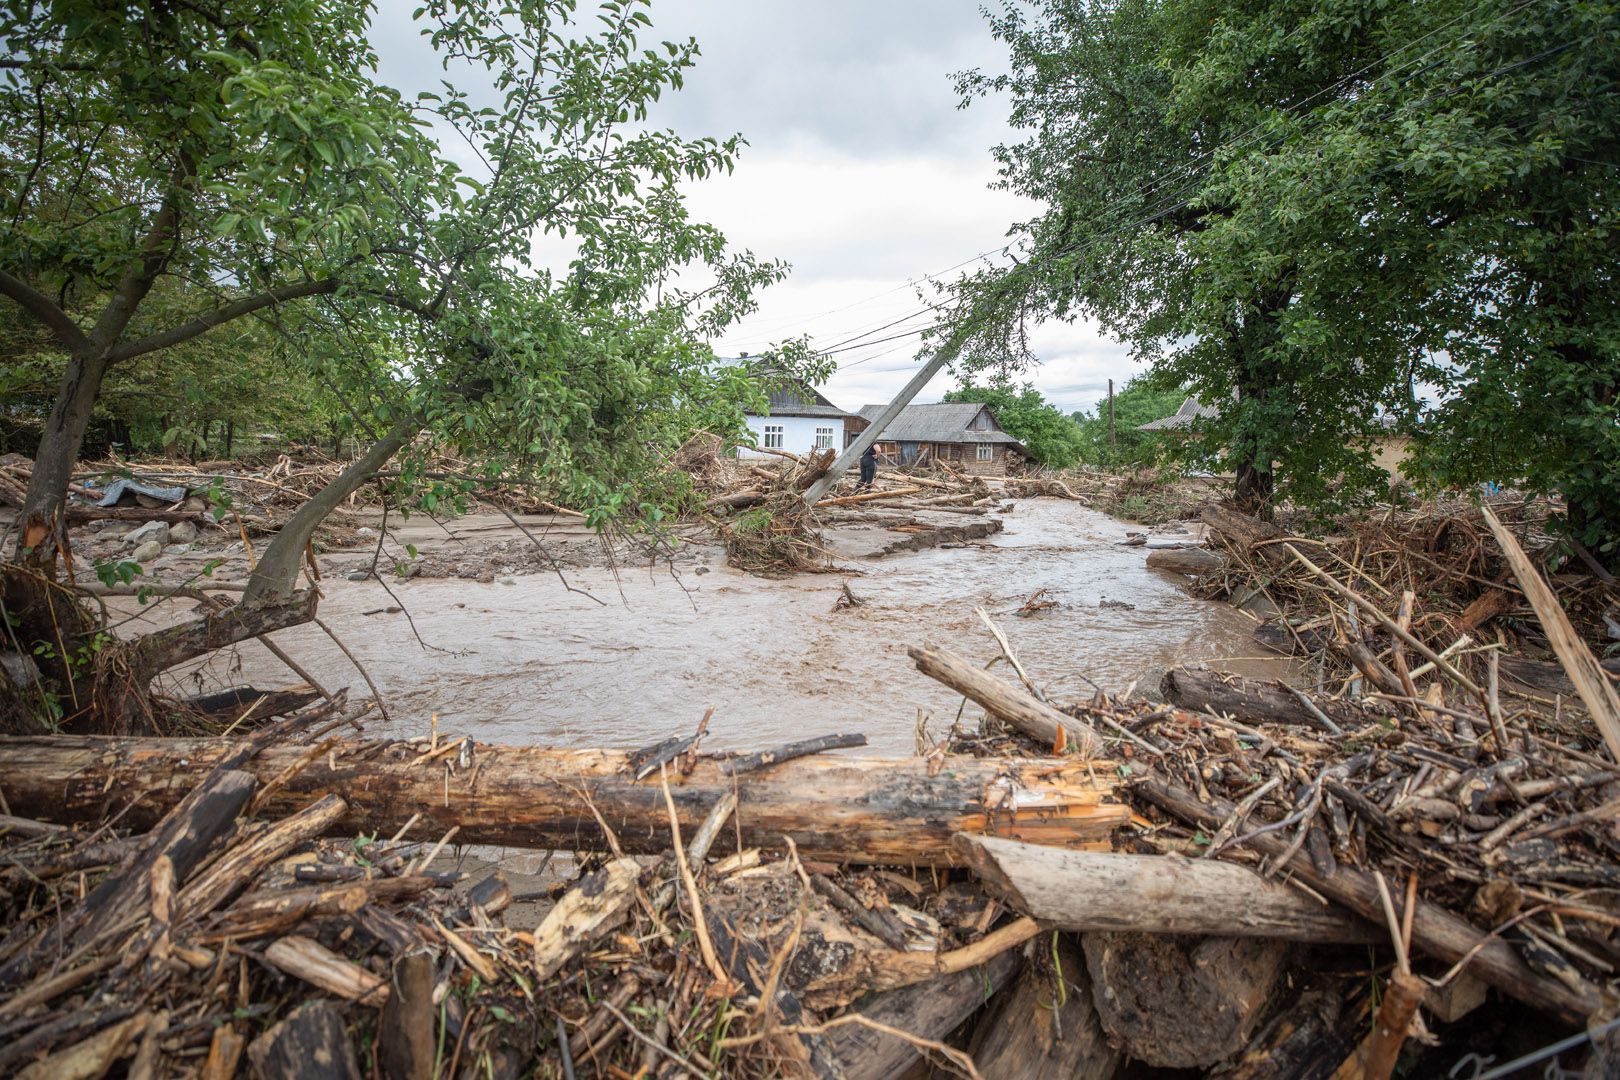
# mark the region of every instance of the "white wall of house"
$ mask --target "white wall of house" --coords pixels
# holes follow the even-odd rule
[[[818,432],[824,436],[830,432],[830,440],[825,444],[840,452],[845,446],[845,420],[840,418],[782,416],[760,417],[751,415],[744,418],[753,436],[754,445],[784,450],[798,454],[804,454],[817,447]],[[751,458],[766,456],[744,448],[739,451],[739,456]]]

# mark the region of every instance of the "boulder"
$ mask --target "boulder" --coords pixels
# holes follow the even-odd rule
[[[142,525],[126,534],[124,538],[127,545],[131,547],[137,547],[152,541],[156,542],[160,548],[169,542],[171,528],[167,522],[153,521]]]
[[[169,526],[168,543],[179,544],[188,544],[194,542],[198,535],[198,528],[194,523],[187,521],[182,521]]]
[[[163,546],[159,541],[152,539],[140,544],[131,552],[129,558],[136,563],[145,564],[150,562],[157,558],[163,551]]]

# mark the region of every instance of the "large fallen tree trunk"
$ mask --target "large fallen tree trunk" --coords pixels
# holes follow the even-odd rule
[[[963,834],[954,842],[992,894],[1014,909],[1060,929],[1079,932],[1128,930],[1157,933],[1260,937],[1309,942],[1363,943],[1388,940],[1387,932],[1279,882],[1269,881],[1244,867],[1219,861],[1057,849],[998,838]]]
[[[1112,767],[1082,759],[948,759],[932,773],[924,759],[870,759],[821,756],[797,759],[740,776],[726,774],[723,760],[701,760],[689,776],[670,775],[671,788],[683,828],[696,828],[717,800],[737,788],[743,843],[779,849],[789,837],[808,858],[942,866],[960,861],[950,843],[953,832],[986,833],[1056,845],[1096,844],[1129,819],[1129,808],[1113,797]],[[553,850],[605,846],[597,815],[613,830],[624,851],[658,853],[669,846],[669,826],[657,776],[636,783],[623,752],[450,743],[431,753],[418,742],[333,740],[314,755],[308,746],[271,746],[243,767],[268,787],[261,809],[272,815],[290,814],[326,793],[341,793],[349,808],[328,830],[336,835],[392,834],[417,814],[416,835],[440,835],[454,825],[459,841]],[[94,822],[130,806],[120,825],[146,828],[190,790],[237,744],[215,740],[42,736],[0,738],[0,759],[6,762],[5,795],[13,813],[59,823]]]

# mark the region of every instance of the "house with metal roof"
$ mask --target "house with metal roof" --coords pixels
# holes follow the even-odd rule
[[[1185,429],[1197,421],[1217,418],[1219,412],[1217,407],[1205,405],[1195,396],[1189,395],[1174,414],[1139,425],[1137,430],[1149,432]]]
[[[1399,429],[1397,418],[1389,413],[1381,413],[1373,419],[1373,430],[1357,437],[1353,444],[1371,451],[1375,463],[1393,478],[1399,475],[1400,467],[1412,451],[1412,440],[1409,435]],[[1175,413],[1137,426],[1139,431],[1158,432],[1186,430],[1198,421],[1215,419],[1219,416],[1220,408],[1202,403],[1196,396],[1188,396]]]
[[[876,445],[878,454],[886,463],[902,465],[921,464],[936,460],[968,473],[982,475],[1006,475],[1031,457],[1027,448],[999,425],[987,404],[969,403],[909,404],[881,433]],[[868,423],[877,418],[886,406],[866,404],[859,412]]]
[[[855,436],[867,426],[867,421],[836,406],[818,391],[801,383],[789,382],[769,390],[769,403],[764,415],[745,415],[745,421],[754,438],[754,446],[767,450],[783,450],[798,454],[824,449],[842,451]],[[739,450],[740,457],[765,457],[759,450],[744,447]]]

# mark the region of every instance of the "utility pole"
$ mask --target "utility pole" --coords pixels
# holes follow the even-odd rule
[[[1109,378],[1108,383],[1108,439],[1110,448],[1114,448],[1115,442],[1114,380]]]
[[[955,357],[961,346],[953,343],[942,347],[928,363],[921,369],[868,427],[837,458],[824,476],[805,491],[803,497],[806,504],[813,508],[824,495],[879,437],[883,431],[935,374]]]

